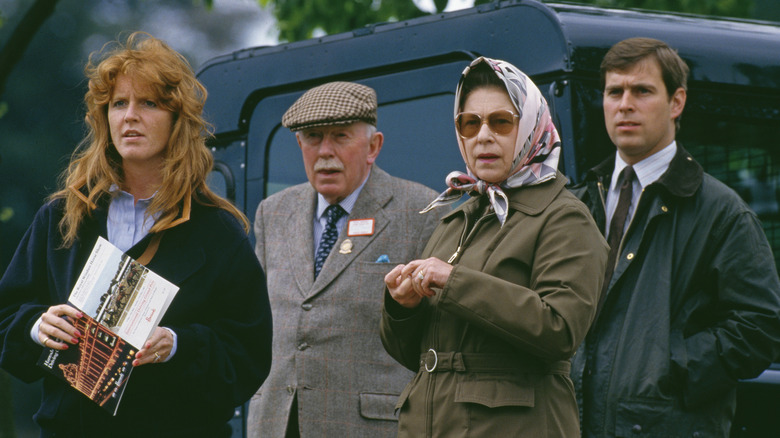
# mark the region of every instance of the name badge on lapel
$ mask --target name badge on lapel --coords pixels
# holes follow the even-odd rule
[[[374,231],[375,220],[372,218],[369,219],[360,219],[350,220],[348,223],[347,235],[350,237],[359,236],[368,236],[373,235]]]

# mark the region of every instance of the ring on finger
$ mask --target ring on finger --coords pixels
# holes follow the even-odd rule
[[[48,347],[48,345],[47,344],[49,340],[48,336],[45,336],[43,340],[43,345],[44,347]]]
[[[158,353],[156,351],[154,354],[155,358],[154,362],[156,363],[157,362],[160,360],[160,357]]]
[[[424,271],[420,271],[417,277],[419,281],[422,281],[424,279],[425,273]]]

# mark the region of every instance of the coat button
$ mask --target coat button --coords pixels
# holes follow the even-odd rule
[[[629,255],[628,253],[626,257],[627,259],[628,260],[632,260],[634,258],[634,254],[633,253],[629,253]]]
[[[294,392],[294,388],[290,385],[288,385],[286,389],[287,389],[288,394],[292,395]]]
[[[636,435],[637,435],[641,434],[642,430],[642,429],[641,425],[637,424],[635,424],[632,428],[632,433]]]
[[[313,305],[309,303],[305,303],[301,306],[303,310],[308,311],[312,309],[313,307]]]
[[[304,343],[299,344],[297,348],[299,351],[303,351],[309,348],[310,346],[306,342],[302,342]]]

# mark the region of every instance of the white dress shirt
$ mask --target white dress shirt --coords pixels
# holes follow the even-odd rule
[[[632,166],[636,176],[633,182],[632,191],[632,200],[629,209],[627,219],[624,226],[624,234],[630,223],[644,188],[659,179],[668,168],[677,150],[676,140],[671,142],[668,146],[661,150],[637,163]],[[608,235],[611,221],[617,205],[622,181],[618,181],[620,175],[623,169],[629,165],[616,153],[615,158],[615,166],[607,195],[606,204],[607,223],[606,224],[606,238]]]

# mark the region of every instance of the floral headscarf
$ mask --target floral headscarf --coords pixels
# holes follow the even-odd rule
[[[503,83],[510,98],[519,115],[518,133],[515,148],[515,157],[507,179],[497,184],[492,184],[478,179],[470,168],[467,174],[457,171],[451,172],[446,178],[447,189],[420,213],[424,213],[436,207],[453,203],[467,193],[472,196],[488,195],[492,206],[503,227],[508,213],[508,199],[503,189],[539,184],[555,178],[560,154],[560,139],[551,117],[548,105],[536,85],[521,71],[509,63],[480,56],[464,69],[458,84],[455,97],[455,117],[461,110],[460,105],[463,83],[470,71],[480,63],[486,63]],[[463,140],[456,132],[461,154],[467,164]]]

